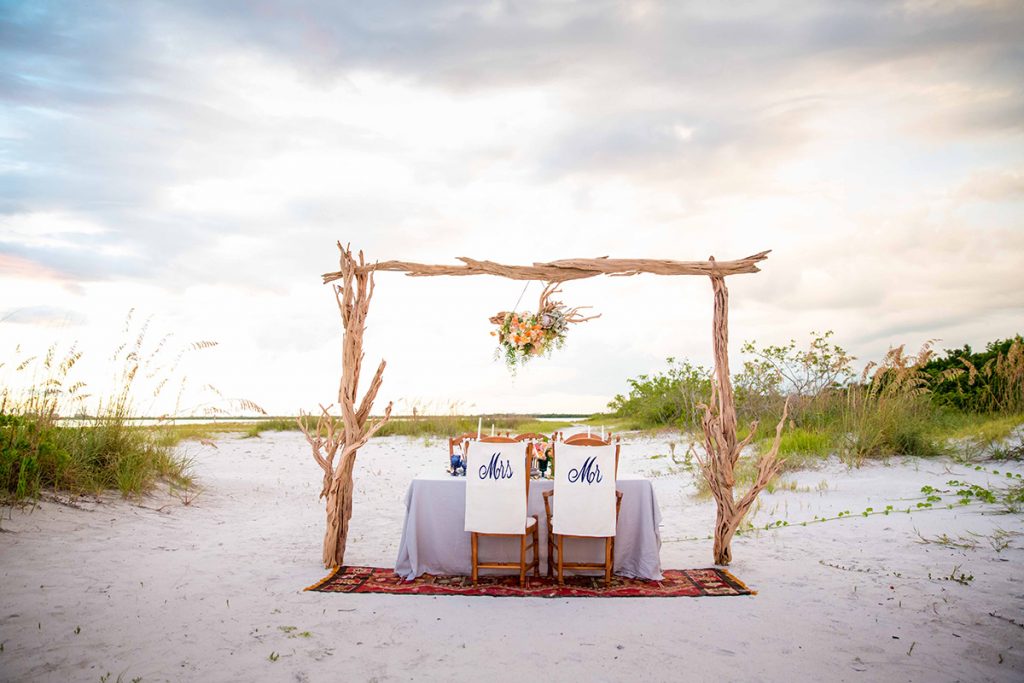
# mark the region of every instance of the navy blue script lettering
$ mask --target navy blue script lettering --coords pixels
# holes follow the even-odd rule
[[[588,484],[599,483],[604,480],[599,466],[596,462],[596,457],[590,457],[584,461],[583,465],[579,468],[570,469],[568,473],[568,479],[570,483],[584,483]]]
[[[500,459],[502,453],[494,453],[491,457],[488,465],[482,465],[479,469],[479,478],[484,479],[511,479],[514,475],[511,463],[507,458],[503,463]]]

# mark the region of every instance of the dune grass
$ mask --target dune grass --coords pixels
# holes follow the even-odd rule
[[[786,346],[761,348],[750,342],[743,349],[756,355],[757,361],[744,363],[743,371],[735,376],[739,439],[746,437],[748,421],[758,418],[762,427],[754,446],[760,451],[768,447],[786,395],[791,396],[790,416],[782,437],[780,452],[792,464],[837,455],[850,464],[896,455],[968,457],[998,452],[1010,458],[1021,449],[1003,443],[1024,421],[1024,341],[1019,337],[990,344],[986,353],[971,355],[969,346],[938,359],[929,343],[916,354],[907,354],[902,346],[891,349],[879,362],[868,363],[858,381],[851,369],[852,357],[829,341],[830,334],[813,335],[809,350],[798,349],[795,341]],[[610,402],[619,424],[642,428],[674,427],[691,434],[700,432],[693,396],[707,389],[708,370],[669,358],[669,370],[628,380],[631,392]],[[668,422],[652,422],[652,415],[669,415]],[[799,387],[813,387],[804,393]]]
[[[38,410],[36,403],[22,404],[7,400],[0,411],[0,501],[9,502],[38,497],[45,488],[75,494],[98,494],[105,490],[116,490],[126,497],[143,495],[162,479],[184,487],[191,486],[190,460],[177,452],[153,430],[129,424],[128,416],[115,409],[66,427],[59,421],[52,409]]]
[[[272,417],[272,418],[241,421],[228,420],[202,423],[176,424],[172,421],[144,427],[156,433],[159,444],[175,445],[187,440],[210,439],[222,434],[240,434],[245,438],[257,438],[265,432],[299,431],[296,417]],[[442,415],[438,416],[395,416],[378,432],[376,436],[442,437],[453,436],[465,433],[476,432],[479,416],[463,416]],[[492,423],[496,433],[511,433],[515,434],[533,432],[547,434],[583,421],[579,419],[567,420],[540,420],[530,415],[493,415],[483,417],[483,432],[490,435]],[[311,417],[306,417],[312,428],[315,424]]]
[[[74,346],[63,352],[54,344],[41,356],[23,354],[19,346],[13,357],[0,361],[0,498],[7,503],[37,498],[44,489],[79,495],[113,490],[128,498],[143,495],[162,480],[184,488],[192,484],[190,459],[173,448],[176,442],[163,431],[134,424],[134,410],[143,391],[153,401],[168,384],[179,387],[179,400],[186,381],[175,376],[177,364],[185,353],[210,348],[214,342],[196,342],[181,349],[171,349],[168,334],[151,344],[147,336],[148,321],[136,326],[130,313],[124,329],[130,340],[119,345],[113,355],[115,387],[109,396],[90,397],[83,382],[74,379],[74,369],[82,355]],[[142,379],[150,383],[143,390]]]
[[[485,435],[491,433],[492,424],[496,433],[509,433],[516,434],[533,432],[547,434],[571,425],[574,421],[553,421],[539,420],[532,416],[524,415],[496,415],[474,416],[441,415],[437,416],[393,417],[377,434],[383,436],[453,436],[465,433],[477,433],[479,418],[483,420],[482,430]]]
[[[264,432],[274,432],[299,431],[299,426],[296,418],[280,417],[258,420],[246,423],[239,423],[246,438],[257,438]],[[310,427],[314,426],[316,422],[306,417]]]
[[[937,422],[936,429],[937,433],[944,438],[969,440],[982,444],[991,444],[1007,438],[1019,427],[1024,424],[1024,414],[969,414],[950,410],[941,416]]]
[[[152,432],[157,443],[168,446],[176,446],[185,441],[194,440],[213,439],[219,436],[229,434],[240,434],[247,437],[258,437],[262,431],[289,431],[297,428],[293,418],[274,418],[270,420],[221,420],[198,423],[178,423],[173,420],[167,420],[141,426],[140,428]]]

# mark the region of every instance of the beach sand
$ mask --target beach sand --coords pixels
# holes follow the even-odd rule
[[[1005,485],[1005,478],[943,460],[895,459],[850,470],[838,463],[784,477],[798,487],[764,495],[754,523],[784,520],[791,526],[737,537],[731,571],[759,593],[750,597],[659,599],[533,599],[323,594],[302,591],[328,573],[319,565],[325,511],[317,498],[321,475],[299,433],[266,433],[260,438],[221,437],[216,448],[189,443],[202,493],[187,506],[164,488],[136,504],[112,498],[75,507],[49,502],[5,514],[0,538],[0,680],[97,681],[109,672],[111,681],[286,681],[529,680],[562,681],[1024,681],[1024,534],[1024,516],[1000,514],[985,506],[861,517],[863,509],[916,506],[923,484],[941,488],[952,478]],[[441,440],[376,438],[359,453],[356,503],[346,558],[350,564],[393,566],[401,534],[406,487],[417,473],[444,469],[447,447]],[[661,562],[664,568],[710,567],[711,540],[686,540],[710,533],[714,503],[696,498],[691,474],[671,471],[665,440],[641,439],[623,446],[622,471],[653,476],[663,517]],[[924,537],[977,538],[977,549],[953,548],[920,541]],[[801,527],[799,522],[850,510],[849,518]],[[996,530],[1006,531],[1010,547],[996,551]],[[993,463],[992,470],[1022,472],[1020,464]]]

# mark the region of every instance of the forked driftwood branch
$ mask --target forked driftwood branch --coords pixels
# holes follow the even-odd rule
[[[714,275],[711,279],[714,293],[713,344],[715,371],[710,405],[703,405],[704,454],[695,453],[703,475],[716,502],[716,521],[714,531],[713,557],[716,564],[725,565],[732,563],[731,543],[733,536],[759,494],[780,471],[783,463],[778,457],[781,435],[788,413],[788,398],[784,406],[782,416],[776,427],[776,433],[771,448],[759,457],[757,477],[751,487],[738,501],[735,497],[735,468],[742,451],[754,438],[758,425],[757,421],[751,422],[748,437],[737,443],[737,420],[732,386],[729,374],[728,343],[728,292],[723,277]]]
[[[537,312],[538,316],[563,307],[562,301],[551,301],[551,296],[562,291],[559,287],[562,282],[549,282],[545,287],[540,296]],[[565,309],[563,316],[567,323],[577,324],[601,317],[601,314],[586,317],[578,312],[584,309],[592,308],[592,306],[578,306],[570,309]],[[517,311],[501,311],[488,319],[491,324],[502,325],[507,316]]]
[[[326,568],[343,565],[349,524],[352,512],[353,476],[356,453],[390,418],[392,406],[389,402],[382,418],[374,422],[369,421],[370,411],[381,385],[386,362],[381,361],[362,400],[358,400],[358,385],[363,357],[362,344],[368,310],[374,289],[373,272],[366,269],[362,251],[357,264],[350,249],[339,244],[342,284],[333,287],[343,326],[343,370],[339,390],[340,422],[322,404],[315,431],[306,424],[305,415],[300,415],[299,424],[311,448],[314,459],[324,472],[320,498],[326,498],[327,527],[323,547],[323,562]]]
[[[552,301],[551,296],[562,291],[559,286],[562,282],[551,282],[546,285],[540,296],[539,303],[538,314],[542,314],[550,310],[558,309],[562,307],[562,303],[558,301]],[[579,313],[580,310],[591,308],[593,306],[578,306],[565,311],[564,316],[566,322],[574,324],[581,323],[601,317],[601,314],[590,316],[585,316]]]

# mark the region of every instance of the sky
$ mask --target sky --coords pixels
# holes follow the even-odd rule
[[[72,375],[102,397],[113,379],[112,355],[147,325],[144,351],[158,380],[166,356],[188,393],[139,391],[140,412],[191,411],[232,398],[250,399],[272,414],[293,414],[337,401],[341,331],[332,291],[319,277],[338,268],[338,240],[366,253],[366,259],[453,263],[458,255],[515,264],[580,257],[732,260],[771,248],[761,273],[729,277],[732,370],[740,369],[742,342],[781,343],[826,330],[863,364],[897,345],[977,346],[1022,332],[1024,286],[1024,4],[1012,1],[736,2],[287,2],[0,2],[0,369],[1,381],[13,385],[29,376],[19,362],[50,347],[82,351]],[[592,305],[602,318],[573,327],[563,350],[527,365],[514,377],[496,360],[488,317],[502,310],[535,308],[542,286],[486,276],[419,278],[381,272],[369,313],[364,366],[389,362],[376,409],[393,400],[399,413],[582,412],[598,411],[636,375],[663,369],[667,356],[711,364],[711,287],[705,278],[646,275],[570,282],[563,289],[567,305]],[[217,341],[213,348],[188,349],[199,340]]]

